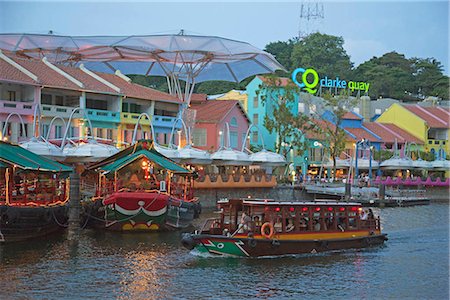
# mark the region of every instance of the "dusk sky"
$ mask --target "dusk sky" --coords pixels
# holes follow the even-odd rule
[[[241,2],[235,1],[226,3],[214,2],[157,2],[143,1],[135,2],[101,1],[96,3],[85,1],[71,2],[67,1],[51,2],[33,1],[29,2],[15,1],[9,2],[0,0],[0,33],[46,33],[51,29],[55,34],[68,35],[132,35],[164,33],[177,33],[183,28],[187,34],[214,35],[248,42],[262,49],[267,43],[280,40],[284,41],[299,34],[300,14],[301,1],[279,2]],[[325,33],[344,37],[345,42],[344,46],[356,66],[374,56],[379,56],[387,52],[396,51],[409,57],[433,57],[441,61],[445,68],[445,73],[449,75],[449,1],[407,1],[391,2],[387,1],[369,2],[365,1],[353,2],[323,1],[325,18],[311,27]]]

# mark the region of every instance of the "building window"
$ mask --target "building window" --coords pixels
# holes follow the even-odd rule
[[[238,133],[235,131],[230,131],[230,144],[231,148],[236,148],[234,149],[238,148]]]
[[[253,99],[253,106],[254,108],[258,108],[259,104],[259,101],[258,96],[255,96]]]
[[[199,146],[203,147],[207,146],[207,132],[206,128],[195,128],[193,132],[193,142],[195,146]]]
[[[122,112],[129,112],[129,104],[124,102],[123,104],[122,102]]]
[[[258,132],[252,132],[252,143],[258,143]]]
[[[41,104],[53,105],[52,104],[52,95],[48,94],[42,94],[41,97]]]
[[[64,97],[62,96],[57,95],[56,97],[55,95],[55,105],[62,106],[64,105]]]
[[[103,129],[101,128],[97,128],[97,137],[99,138],[103,138]]]
[[[107,139],[112,141],[113,139],[113,130],[111,129],[107,129]]]
[[[47,135],[49,132],[49,125],[44,124],[42,127],[42,135],[43,137],[47,137]]]
[[[8,100],[11,101],[16,101],[16,91],[8,91]]]
[[[19,136],[23,136],[27,137],[28,135],[28,124],[24,124],[23,128],[22,126],[23,125],[19,123],[19,125],[20,131]],[[25,132],[23,131],[24,129],[25,131]]]
[[[377,115],[381,115],[382,112],[381,109],[377,109],[379,108],[375,109],[375,114]]]
[[[75,137],[75,127],[74,126],[70,126],[70,134],[69,132],[70,136],[71,137]]]
[[[259,118],[258,114],[253,114],[253,125],[254,125],[258,126],[259,122],[258,123],[258,118]]]
[[[238,126],[237,119],[234,117],[232,117],[230,121],[230,125],[236,127]]]
[[[128,132],[129,131],[125,130],[123,132],[123,142],[128,142]]]
[[[360,109],[358,107],[354,107],[356,108],[353,108],[353,112],[357,113],[358,115],[360,113]]]
[[[298,103],[298,113],[304,113],[305,111],[305,104],[303,103]]]
[[[58,139],[62,138],[62,126],[55,126],[55,139]]]

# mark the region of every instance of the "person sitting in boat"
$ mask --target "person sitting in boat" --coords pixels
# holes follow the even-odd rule
[[[321,227],[320,223],[318,219],[315,219],[314,222],[314,230],[316,231],[320,231]]]
[[[371,220],[375,219],[374,214],[371,208],[369,208],[368,211],[368,219]]]
[[[366,219],[367,221],[368,216],[364,210],[362,210],[360,215],[360,219],[365,221]]]
[[[288,222],[286,228],[286,232],[290,232],[294,230],[294,223],[292,219],[288,219]]]
[[[274,230],[277,232],[281,232],[282,230],[282,224],[280,219],[277,219],[276,223],[274,225]]]
[[[257,227],[261,227],[262,225],[262,223],[259,217],[260,216],[255,216],[253,220],[255,226]]]
[[[238,232],[241,233],[248,231],[250,229],[251,217],[246,214],[246,212],[243,212],[241,216],[241,218],[239,226],[238,225],[239,229]]]
[[[300,221],[300,230],[305,231],[307,230],[307,223],[308,223],[306,219],[304,218],[303,217]]]

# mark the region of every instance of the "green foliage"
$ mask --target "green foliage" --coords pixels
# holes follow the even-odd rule
[[[381,150],[376,150],[373,152],[373,156],[374,160],[380,161],[384,161],[391,158],[393,155],[393,154],[392,150],[388,150],[385,149]]]
[[[282,153],[285,157],[290,150],[296,150],[299,154],[307,149],[307,144],[305,139],[303,138],[304,130],[312,130],[312,126],[308,117],[302,114],[294,115],[291,108],[295,101],[295,95],[298,95],[299,89],[295,84],[290,83],[285,86],[281,87],[281,82],[279,78],[272,76],[268,76],[266,82],[261,85],[260,90],[261,98],[263,103],[271,113],[265,115],[264,125],[270,133],[276,133],[278,138],[275,147],[277,153]]]
[[[424,59],[418,58],[413,58],[409,61],[411,61],[414,68],[415,80],[415,91],[423,95],[430,96],[434,96],[439,97],[445,99],[449,99],[449,77],[443,75],[443,67],[440,62],[433,58],[428,58]]]
[[[341,78],[346,78],[350,75],[353,64],[350,60],[350,58],[343,47],[344,42],[343,38],[325,34],[317,33],[313,33],[294,45],[291,57],[291,65],[295,68],[299,67],[310,68],[314,68],[320,75],[337,76]]]
[[[289,71],[295,69],[292,65],[291,57],[293,48],[296,43],[298,43],[298,39],[296,38],[292,38],[294,39],[290,39],[286,42],[282,41],[272,42],[266,45],[265,49],[263,50],[265,51],[272,54],[277,60],[279,62]]]
[[[132,75],[127,75],[132,81],[133,83],[148,87],[164,92],[168,92],[168,88],[167,81],[165,77],[158,76],[154,76],[136,75],[130,74]]]

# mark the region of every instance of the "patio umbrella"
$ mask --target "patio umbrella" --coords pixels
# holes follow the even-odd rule
[[[284,70],[283,66],[270,54],[244,42],[213,36],[184,35],[182,30],[180,34],[121,36],[73,36],[30,34],[0,34],[0,49],[9,52],[13,52],[25,57],[38,58],[46,57],[50,62],[75,64],[83,63],[88,68],[103,72],[112,72],[119,70],[126,74],[138,74],[164,76],[168,77],[169,92],[184,100],[188,105],[195,84],[203,81],[220,80],[238,82],[252,75],[272,73],[279,69]],[[185,87],[182,93],[181,81]]]
[[[93,139],[88,139],[87,143],[83,142],[68,144],[64,147],[63,152],[66,157],[66,162],[95,162],[111,156],[119,151],[116,147],[109,145],[99,143]]]
[[[25,142],[21,143],[20,144],[21,147],[30,151],[34,153],[45,157],[50,159],[57,160],[64,160],[64,155],[61,149],[55,145],[52,144],[45,140],[41,137],[37,138],[36,137],[32,137],[31,139]]]
[[[287,164],[286,159],[281,155],[264,149],[260,151],[252,154],[251,154],[249,158],[253,164],[270,167],[283,166]]]

